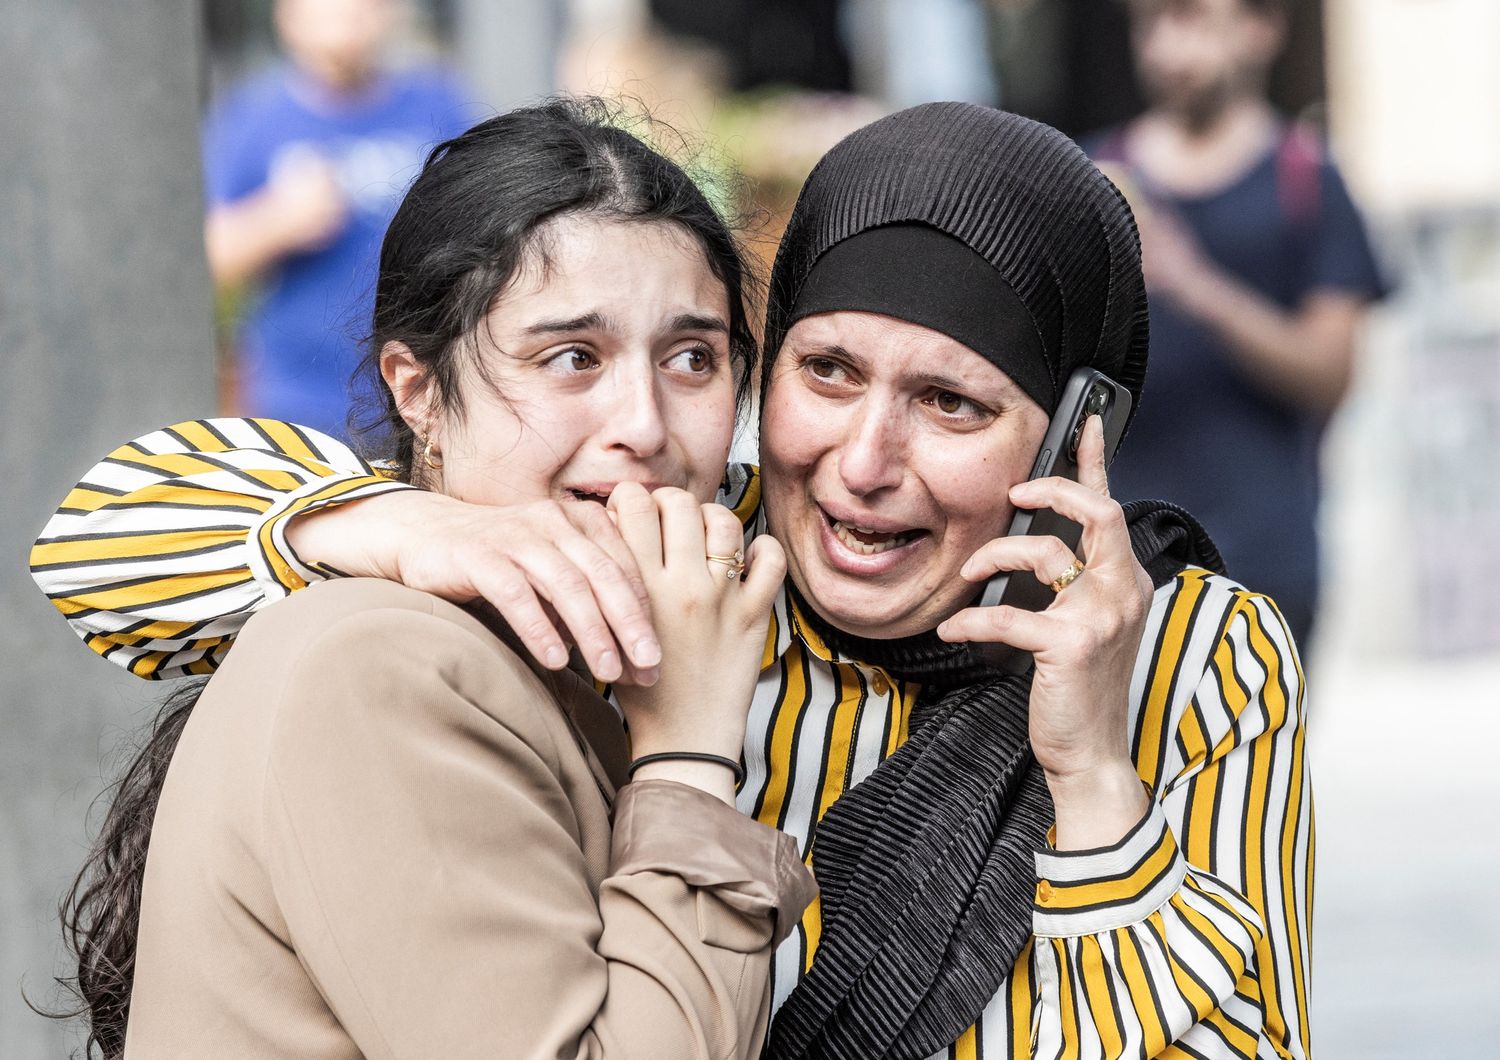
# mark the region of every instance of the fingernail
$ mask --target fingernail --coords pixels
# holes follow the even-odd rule
[[[655,684],[659,678],[659,670],[655,667],[639,670],[637,674],[636,685],[643,687],[649,687]]]
[[[544,663],[549,669],[560,669],[568,663],[568,652],[562,646],[554,646],[546,651]]]
[[[607,650],[601,654],[598,661],[599,675],[618,675],[621,671],[621,664],[618,656],[613,650]]]
[[[631,655],[635,665],[639,667],[655,667],[661,662],[661,649],[659,643],[653,637],[644,637],[637,641],[632,650]]]

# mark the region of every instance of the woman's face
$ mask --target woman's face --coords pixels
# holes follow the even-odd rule
[[[430,476],[444,493],[475,503],[502,505],[537,500],[604,501],[619,481],[684,488],[704,500],[712,500],[723,477],[735,418],[734,376],[729,351],[729,309],[725,286],[715,277],[699,244],[677,225],[633,223],[566,216],[548,225],[539,245],[499,297],[477,335],[478,357],[466,360],[460,374],[461,411],[441,410],[427,429],[409,414],[427,408],[423,394],[403,402],[401,380],[420,388],[423,376],[396,345],[383,359],[383,371],[420,437],[430,436],[442,470]]]
[[[799,589],[825,618],[849,634],[889,639],[928,631],[966,604],[976,591],[957,572],[980,545],[1005,531],[1012,514],[1007,491],[1028,474],[1048,424],[1048,415],[998,368],[969,348],[932,329],[866,312],[835,312],[804,318],[790,330],[778,354],[766,396],[761,438],[764,500],[770,526],[787,550],[790,573]]]

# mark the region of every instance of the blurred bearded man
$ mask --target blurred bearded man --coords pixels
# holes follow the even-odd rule
[[[1130,452],[1114,470],[1114,488],[1121,497],[1169,497],[1197,513],[1220,546],[1231,575],[1275,596],[1300,643],[1307,644],[1314,623],[1319,575],[1316,517],[1319,489],[1317,464],[1322,427],[1343,397],[1351,378],[1357,333],[1367,306],[1384,292],[1364,228],[1342,180],[1316,134],[1282,120],[1266,99],[1267,75],[1284,42],[1286,14],[1281,0],[1129,0],[1134,55],[1150,107],[1144,115],[1087,145],[1134,199],[1151,299],[1151,385],[1133,427]]]

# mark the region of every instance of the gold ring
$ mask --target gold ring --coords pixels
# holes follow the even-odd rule
[[[745,568],[743,552],[738,551],[731,555],[722,555],[710,554],[705,557],[707,562],[717,562],[725,564],[728,568],[725,576],[730,580],[735,580],[742,574]]]
[[[1050,586],[1055,593],[1059,593],[1079,577],[1085,569],[1084,563],[1080,560],[1075,559],[1071,566],[1056,578],[1050,582]]]

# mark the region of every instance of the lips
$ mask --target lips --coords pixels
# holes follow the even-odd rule
[[[602,494],[571,488],[566,491],[572,500],[605,504],[608,499],[608,494]]]
[[[619,482],[637,480],[621,480],[617,482],[603,481],[582,483],[563,487],[563,492],[566,498],[577,501],[605,504]],[[650,493],[669,484],[656,481],[640,481],[640,485]]]

